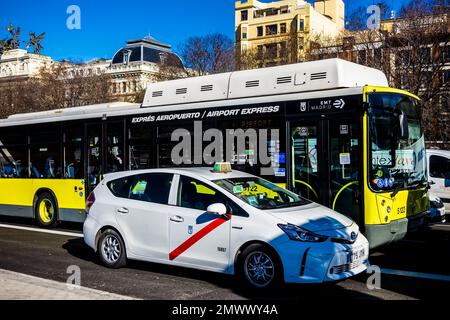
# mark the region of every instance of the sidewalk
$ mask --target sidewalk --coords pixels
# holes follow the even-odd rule
[[[133,300],[134,298],[128,297],[83,287],[82,288],[70,290],[66,284],[50,280],[35,277],[27,275],[0,269],[0,300]]]

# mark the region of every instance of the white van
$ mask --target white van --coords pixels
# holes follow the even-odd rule
[[[429,181],[431,186],[430,193],[431,194],[440,198],[445,205],[446,214],[450,214],[450,151],[438,150],[431,149],[427,150],[428,164]]]

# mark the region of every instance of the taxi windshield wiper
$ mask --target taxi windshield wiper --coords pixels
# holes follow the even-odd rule
[[[419,187],[424,186],[422,187],[428,186],[428,182],[427,182],[423,180],[416,180],[410,183],[410,187]]]
[[[306,201],[295,201],[297,202],[292,202],[280,204],[276,206],[276,209],[279,208],[296,207],[295,206],[305,205],[306,203]]]

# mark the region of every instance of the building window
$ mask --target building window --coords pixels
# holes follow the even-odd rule
[[[450,80],[450,70],[445,70],[443,73],[443,85],[445,86]]]
[[[280,13],[283,14],[289,13],[289,8],[288,6],[284,6],[280,8]]]
[[[263,32],[263,28],[264,27],[260,26],[258,27],[257,28],[257,35],[258,37],[262,37],[264,35]]]
[[[358,59],[357,63],[364,65],[367,63],[367,52],[365,50],[361,50],[359,51],[358,52],[357,59]]]
[[[242,37],[243,39],[247,39],[247,27],[243,27],[242,30]]]
[[[446,47],[442,48],[442,58],[444,62],[450,62],[450,46],[444,46]]]
[[[281,23],[280,26],[280,32],[281,34],[285,34],[287,31],[287,27],[286,23]]]
[[[276,35],[278,32],[278,26],[276,25],[269,25],[267,26],[266,27],[266,35]]]
[[[123,64],[125,64],[125,65],[129,63],[130,62],[130,58],[131,52],[130,50],[124,50],[123,55]]]
[[[257,48],[257,57],[260,61],[263,57],[264,53],[264,47],[261,45],[260,44]]]
[[[304,38],[302,37],[300,37],[298,41],[299,50],[302,51],[304,50]]]
[[[300,19],[299,25],[299,29],[300,31],[304,31],[305,29],[305,23],[304,19]]]
[[[241,13],[241,21],[247,21],[248,19],[248,10],[242,10]]]
[[[379,49],[374,49],[374,61],[376,65],[379,65],[381,63],[382,59],[382,49],[378,48]]]
[[[425,63],[430,63],[431,61],[431,48],[427,47],[425,48],[421,48],[421,53],[422,61]]]
[[[268,16],[273,16],[278,14],[278,9],[276,8],[269,8],[271,9],[267,9],[265,12],[265,15]]]
[[[279,45],[279,52],[280,58],[286,59],[288,58],[287,55],[288,57],[287,43],[285,42],[281,42]]]
[[[407,74],[402,74],[400,77],[400,82],[401,88],[405,88],[405,87],[409,86],[410,82],[409,79],[410,81],[410,76]]]
[[[277,49],[278,45],[276,44],[268,44],[270,45],[266,45],[266,54],[267,58],[272,59],[276,59],[277,57]]]
[[[403,65],[408,65],[410,62],[410,51],[408,50],[400,50],[398,54],[398,58],[399,62]]]
[[[255,10],[254,13],[254,18],[259,18],[264,16],[264,11],[262,10]]]

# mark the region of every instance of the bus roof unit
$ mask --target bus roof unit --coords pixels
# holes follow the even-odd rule
[[[154,83],[148,85],[142,108],[169,105],[224,100],[283,94],[296,93],[344,88],[362,87],[366,85],[388,87],[388,82],[384,73],[379,70],[339,59],[329,59],[260,69],[241,71]]]

